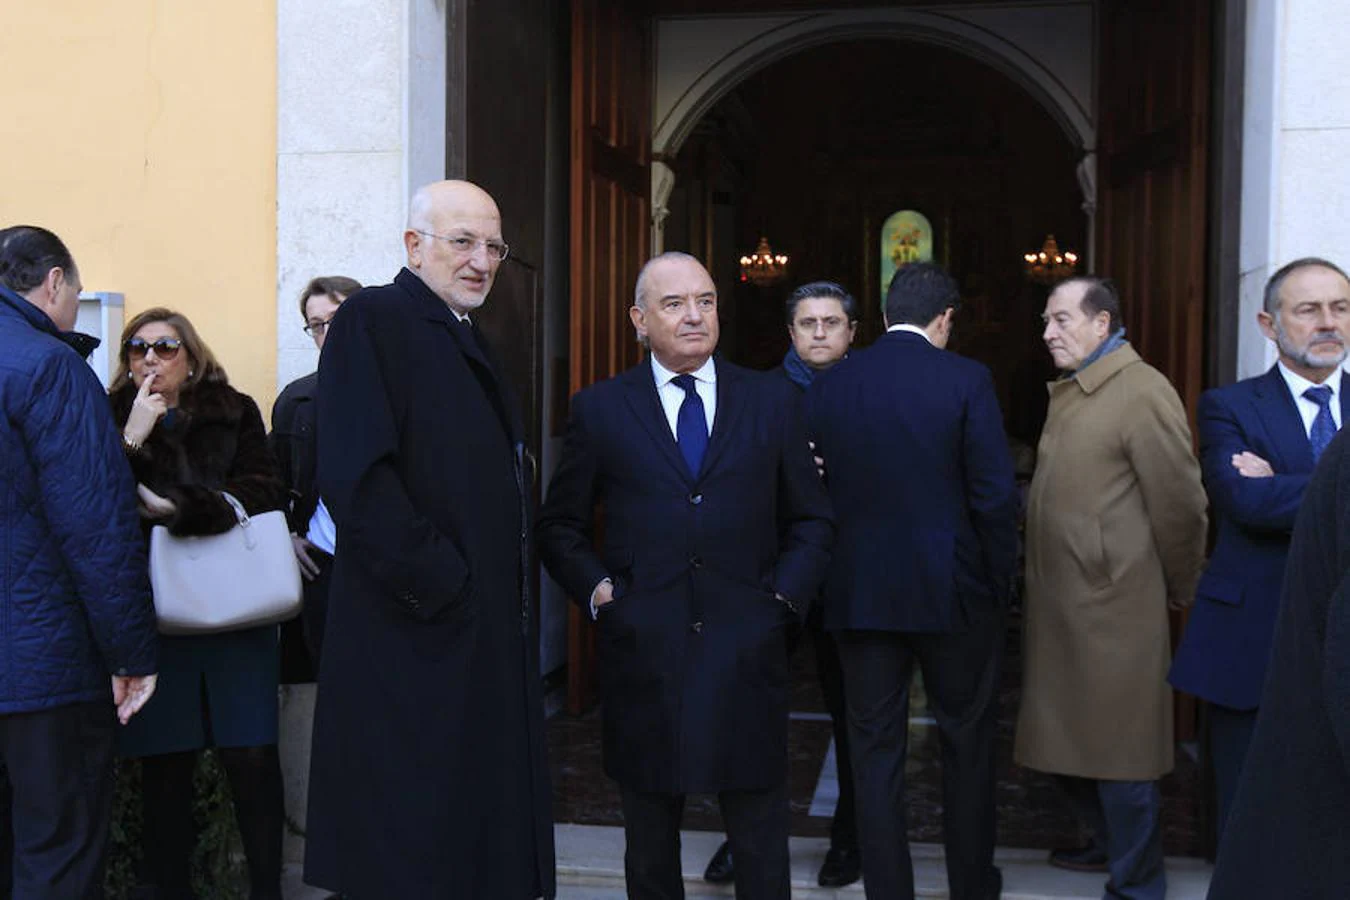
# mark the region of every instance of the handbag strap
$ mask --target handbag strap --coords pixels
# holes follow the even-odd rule
[[[251,551],[256,545],[256,540],[250,529],[251,519],[241,502],[230,493],[221,491],[220,495],[232,509],[235,515],[247,548]]]

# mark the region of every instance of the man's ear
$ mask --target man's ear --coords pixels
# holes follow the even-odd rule
[[[417,231],[410,229],[406,229],[403,235],[405,246],[406,255],[409,262],[415,268],[421,265],[421,256],[422,236]]]
[[[1276,330],[1276,322],[1273,316],[1263,309],[1257,312],[1257,319],[1258,325],[1264,335],[1271,341],[1278,341],[1278,336]]]
[[[53,298],[58,294],[66,279],[65,271],[59,267],[52,267],[47,273],[44,279],[43,286],[49,298]]]
[[[640,307],[635,304],[629,308],[630,320],[634,327],[639,338],[645,337],[646,333],[645,324],[645,311]]]

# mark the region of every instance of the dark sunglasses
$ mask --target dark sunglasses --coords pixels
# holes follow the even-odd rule
[[[181,347],[181,341],[173,338],[160,338],[150,343],[140,338],[132,338],[125,342],[124,346],[129,359],[139,360],[144,358],[149,350],[153,349],[157,358],[166,361],[171,360],[176,357]]]

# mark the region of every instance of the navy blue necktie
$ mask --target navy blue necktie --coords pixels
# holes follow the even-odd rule
[[[1319,409],[1311,425],[1309,437],[1314,463],[1318,460],[1336,435],[1336,425],[1330,409],[1330,403],[1332,399],[1332,389],[1326,385],[1317,385],[1304,391],[1303,396],[1318,405]]]
[[[676,430],[677,442],[692,476],[697,478],[709,440],[707,421],[702,400],[697,392],[695,379],[689,373],[675,376],[673,382],[685,391],[685,397],[678,411]]]

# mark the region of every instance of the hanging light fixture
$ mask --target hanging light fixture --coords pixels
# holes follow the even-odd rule
[[[750,282],[760,287],[766,287],[776,283],[784,278],[789,260],[787,255],[774,253],[766,237],[761,236],[754,254],[740,257],[741,280]]]
[[[1037,252],[1024,254],[1025,270],[1028,279],[1038,284],[1051,285],[1067,279],[1075,273],[1079,257],[1073,252],[1061,251],[1053,234],[1048,234],[1042,248]]]

